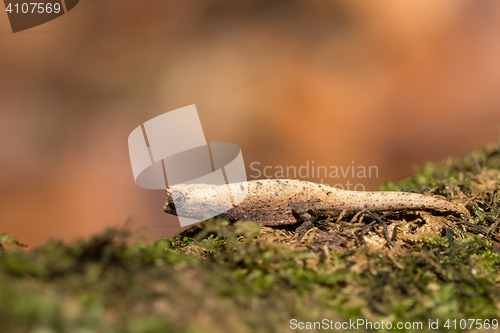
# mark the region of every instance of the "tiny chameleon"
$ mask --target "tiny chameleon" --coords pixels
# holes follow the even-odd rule
[[[334,217],[343,214],[354,214],[361,211],[380,212],[402,210],[429,210],[460,215],[465,219],[469,219],[469,211],[463,207],[453,204],[442,198],[415,193],[386,191],[365,192],[359,191],[347,191],[320,184],[305,181],[286,179],[265,179],[225,185],[208,185],[204,184],[176,185],[167,188],[167,199],[163,208],[166,213],[177,215],[176,207],[182,210],[182,217],[200,218],[205,214],[210,213],[211,209],[227,203],[227,194],[228,187],[237,189],[246,185],[248,189],[248,194],[240,203],[216,217],[234,221],[253,221],[266,226],[277,226],[288,225],[303,222],[297,229],[301,234],[313,226],[313,217],[328,216]]]

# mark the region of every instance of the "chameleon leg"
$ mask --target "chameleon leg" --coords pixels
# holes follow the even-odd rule
[[[295,218],[299,221],[303,221],[303,223],[298,227],[296,231],[299,235],[303,235],[306,231],[313,227],[313,216],[338,216],[342,212],[347,210],[332,209],[331,204],[326,203],[322,202],[303,202],[295,204],[292,208],[292,213]]]
[[[303,223],[296,229],[296,233],[298,233],[300,237],[301,236],[305,234],[309,229],[313,227],[313,218],[302,205],[297,205],[292,208],[292,213],[297,220],[299,221],[303,221]]]

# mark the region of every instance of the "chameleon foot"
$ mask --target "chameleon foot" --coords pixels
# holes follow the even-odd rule
[[[297,220],[298,221],[303,221],[303,222],[295,231],[299,238],[300,239],[307,231],[313,227],[313,218],[305,208],[300,205],[295,205],[292,210],[292,213]]]

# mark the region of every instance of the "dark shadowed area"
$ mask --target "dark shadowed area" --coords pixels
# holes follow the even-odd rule
[[[236,142],[242,149],[249,179],[266,177],[261,173],[267,165],[267,176],[274,176],[280,168],[308,166],[309,173],[297,174],[295,178],[341,185],[359,185],[368,190],[378,189],[383,181],[409,175],[413,165],[463,154],[498,138],[500,122],[500,1],[430,1],[236,1],[209,0],[187,1],[111,1],[82,0],[71,12],[40,27],[13,34],[5,12],[0,12],[0,231],[11,233],[32,247],[52,238],[70,239],[95,233],[107,226],[126,226],[153,239],[176,235],[181,229],[176,219],[162,212],[165,192],[140,189],[135,185],[128,155],[127,138],[130,132],[143,122],[162,113],[191,104],[197,105],[207,141]],[[349,171],[336,177],[311,175],[312,165],[339,168],[376,166],[378,173],[365,178]]]

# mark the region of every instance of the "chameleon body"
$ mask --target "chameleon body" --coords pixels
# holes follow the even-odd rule
[[[325,185],[305,181],[284,179],[265,179],[225,185],[205,185],[201,184],[183,185],[175,185],[167,189],[167,198],[164,208],[166,213],[199,219],[205,213],[210,213],[222,205],[229,205],[230,209],[220,214],[211,215],[232,221],[239,220],[259,222],[265,226],[279,226],[305,222],[301,227],[306,229],[312,227],[312,218],[318,216],[337,216],[344,212],[348,214],[354,214],[363,210],[374,212],[401,210],[429,210],[456,214],[468,219],[469,213],[466,209],[451,203],[442,198],[413,193],[385,191],[371,192],[349,191],[342,190]],[[248,193],[244,199],[236,205],[231,205],[227,198],[228,185],[230,189],[248,188]],[[182,214],[176,214],[181,207]]]

